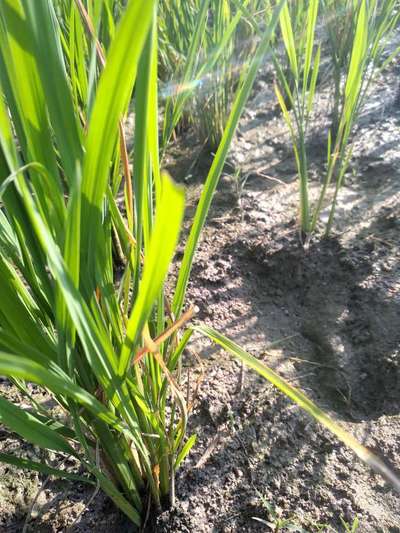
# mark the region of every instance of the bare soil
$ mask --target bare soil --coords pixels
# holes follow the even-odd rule
[[[307,251],[300,246],[297,225],[298,189],[295,166],[286,130],[267,83],[260,78],[252,101],[240,127],[225,174],[221,180],[195,261],[188,299],[199,307],[198,319],[220,330],[307,393],[312,399],[396,469],[400,469],[400,240],[400,111],[394,106],[397,70],[377,81],[355,136],[354,157],[340,196],[335,227],[330,239],[322,239],[322,225]],[[191,348],[201,359],[201,365],[187,352],[184,363],[193,384],[204,374],[189,429],[198,435],[198,443],[176,477],[178,506],[150,519],[148,529],[157,532],[243,532],[270,531],[345,532],[343,520],[349,524],[358,516],[360,532],[400,532],[400,498],[386,482],[359,462],[350,451],[256,374],[245,371],[241,385],[239,363],[198,337]],[[93,489],[0,465],[0,532],[22,531],[28,512],[27,531],[65,531],[83,511],[71,531],[128,531],[132,529],[101,493],[92,499]],[[166,166],[177,180],[186,183],[188,200],[186,232],[190,223],[210,158],[189,134],[172,151]],[[312,156],[311,196],[316,196],[324,170],[324,149],[321,141],[326,133],[326,123],[321,119],[309,143]],[[0,433],[0,451],[22,450],[28,457],[38,457],[41,452],[23,444],[5,431]],[[1,391],[17,399],[17,392],[8,382],[2,382]],[[319,109],[323,110],[327,97],[322,91]],[[232,169],[240,170],[240,184]]]

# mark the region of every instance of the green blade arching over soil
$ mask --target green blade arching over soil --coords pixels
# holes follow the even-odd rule
[[[291,385],[263,363],[245,351],[241,347],[231,340],[210,327],[201,325],[194,328],[197,331],[207,336],[214,342],[221,346],[225,350],[251,368],[270,382],[298,405],[316,420],[328,429],[353,451],[360,459],[382,475],[386,479],[400,492],[400,479],[394,471],[390,468],[379,458],[357,440],[324,412],[302,392]]]

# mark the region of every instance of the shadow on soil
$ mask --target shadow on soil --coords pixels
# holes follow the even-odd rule
[[[236,339],[240,344],[249,341],[258,321],[263,326],[271,312],[282,313],[282,321],[292,322],[292,334],[304,338],[311,346],[312,379],[308,373],[305,383],[299,380],[301,385],[314,391],[319,402],[338,413],[340,417],[349,421],[372,420],[384,415],[398,414],[400,408],[400,365],[399,356],[400,331],[398,327],[400,314],[400,298],[396,297],[395,282],[398,278],[398,264],[386,258],[391,253],[387,246],[388,232],[392,231],[396,239],[397,220],[383,207],[382,212],[344,247],[335,239],[314,242],[306,253],[298,244],[298,239],[291,226],[277,233],[272,229],[264,238],[256,240],[244,234],[237,240],[229,242],[209,259],[213,266],[198,263],[192,272],[202,285],[203,301],[198,302],[203,313],[199,318],[206,318],[211,293],[214,302],[226,303],[240,292],[250,297],[250,307],[247,312],[229,320],[229,330],[234,330],[238,324],[249,323],[248,331],[242,328]],[[226,281],[233,276],[241,276],[242,286],[233,289],[227,288]],[[267,342],[279,340],[279,335],[268,337]],[[211,349],[201,351],[204,356],[210,355]],[[380,280],[381,270],[385,275],[385,280]],[[281,349],[285,357],[285,342]],[[392,277],[394,281],[392,288],[390,282]]]

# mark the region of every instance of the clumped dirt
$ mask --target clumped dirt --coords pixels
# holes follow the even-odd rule
[[[375,85],[355,137],[354,158],[339,200],[335,227],[330,239],[322,239],[322,226],[306,251],[300,244],[297,226],[298,187],[295,167],[285,126],[276,111],[268,83],[260,79],[248,111],[241,124],[226,171],[221,180],[194,265],[187,299],[200,307],[197,319],[222,331],[308,394],[314,401],[396,469],[400,470],[400,240],[400,111],[394,107],[396,70]],[[191,348],[201,359],[201,365],[188,353],[183,361],[193,385],[203,371],[203,378],[189,430],[198,435],[198,443],[177,475],[177,507],[149,520],[149,531],[177,533],[184,532],[329,531],[342,532],[358,516],[360,532],[400,532],[400,497],[384,479],[370,471],[345,447],[260,377],[246,370],[241,384],[241,365],[198,336]],[[40,490],[45,478],[0,464],[0,531],[21,531],[29,510],[30,516],[27,531],[64,531],[83,510],[72,531],[129,531],[127,522],[100,493],[92,499],[93,490],[76,484],[51,480]],[[188,135],[185,146],[176,145],[166,165],[178,181],[186,182],[188,193],[187,232],[209,159]],[[324,169],[324,152],[320,140],[326,132],[326,124],[321,122],[309,142],[313,157],[311,195],[315,199]],[[0,434],[0,450],[13,451],[22,445],[7,433]],[[40,452],[25,446],[22,451],[32,458]],[[12,395],[16,392],[7,381],[0,388]],[[326,105],[326,94],[321,94],[320,108]],[[32,501],[40,493],[32,510]]]

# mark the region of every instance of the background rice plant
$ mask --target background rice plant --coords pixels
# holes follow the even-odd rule
[[[176,127],[188,125],[193,127],[200,141],[207,143],[211,149],[216,150],[222,137],[237,89],[243,82],[242,75],[247,69],[255,52],[259,37],[245,15],[253,12],[258,24],[272,14],[272,6],[260,7],[265,4],[257,0],[190,0],[185,2],[166,0],[161,0],[159,16],[160,38],[160,64],[161,78],[166,84],[165,94],[167,98],[165,111],[163,145],[167,143]]]
[[[381,2],[361,0],[360,2],[310,0],[296,4],[295,8],[288,3],[281,14],[280,27],[288,68],[282,62],[277,50],[274,63],[277,75],[276,94],[290,133],[299,177],[299,211],[300,227],[307,243],[315,230],[331,183],[335,183],[325,234],[329,235],[333,222],[338,194],[351,158],[351,137],[366,98],[368,89],[374,76],[391,61],[398,51],[394,51],[389,58],[384,58],[385,46],[399,20],[398,4],[391,0]],[[314,206],[310,205],[308,189],[309,173],[307,139],[311,126],[310,120],[318,89],[318,80],[320,73],[321,50],[325,51],[326,46],[331,57],[330,68],[324,75],[332,76],[334,90],[331,95],[332,118],[326,143],[327,157],[327,169],[323,178],[319,196]],[[303,21],[304,31],[299,31],[299,20]],[[317,34],[327,35],[327,42]]]

